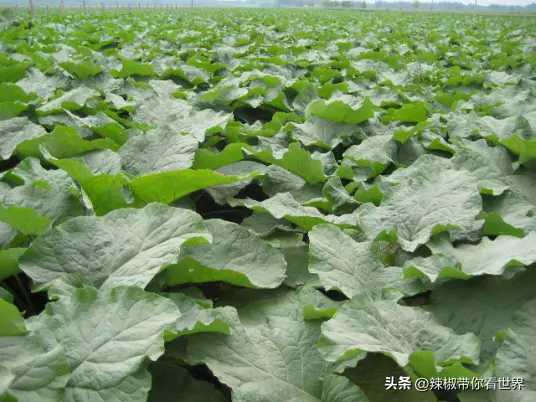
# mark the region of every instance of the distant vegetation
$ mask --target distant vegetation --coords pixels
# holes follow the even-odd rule
[[[411,9],[446,11],[471,11],[499,13],[503,12],[536,13],[536,2],[526,6],[515,6],[496,4],[481,6],[483,5],[465,4],[453,1],[445,2],[430,1],[426,2],[416,0],[391,2],[379,0],[264,0],[148,0],[104,0],[87,0],[87,4],[91,7],[99,7],[103,4],[107,7],[125,6],[129,4],[133,6],[150,7],[157,5],[177,5],[198,7],[203,6],[241,6],[272,7],[315,7],[338,8],[349,8],[403,10],[413,10]],[[0,0],[0,6],[24,6],[28,4],[28,0]],[[53,6],[58,6],[61,0],[33,0],[36,7]],[[65,7],[80,7],[82,0],[64,0]]]

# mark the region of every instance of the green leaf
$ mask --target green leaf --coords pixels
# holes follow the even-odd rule
[[[525,163],[532,160],[536,159],[536,139],[526,139],[517,134],[515,134],[509,138],[502,140],[501,143],[503,145],[511,151],[519,156],[520,163]]]
[[[432,391],[417,391],[413,386],[411,390],[398,388],[398,382],[401,377],[410,377],[413,384],[418,377],[404,371],[394,360],[387,356],[380,353],[367,353],[366,357],[358,363],[357,367],[344,370],[344,375],[360,387],[371,400],[375,402],[390,402],[394,400],[402,402],[437,402]],[[392,377],[398,389],[387,389],[386,384],[387,379]]]
[[[359,124],[373,117],[374,117],[373,105],[369,98],[365,97],[362,102],[356,105],[347,103],[343,101],[339,100],[328,102],[321,99],[316,100],[309,104],[306,113],[306,117],[315,116],[322,119],[326,119],[335,122],[342,122],[350,124]]]
[[[284,282],[289,287],[297,288],[306,285],[317,286],[321,286],[321,282],[316,274],[311,273],[308,269],[309,247],[304,244],[295,245],[284,247],[280,249],[284,256],[287,264],[287,277]]]
[[[408,278],[420,276],[425,276],[429,278],[431,282],[435,282],[436,280],[445,278],[460,279],[467,279],[471,276],[463,272],[459,263],[454,258],[440,254],[429,256],[428,258],[418,257],[408,261],[404,265],[404,275]]]
[[[228,202],[231,206],[244,206],[255,211],[270,213],[275,219],[285,219],[302,227],[309,231],[314,225],[324,223],[329,223],[329,220],[315,208],[311,207],[303,207],[294,199],[290,193],[278,193],[273,197],[261,202],[250,199],[229,199]]]
[[[306,146],[319,146],[327,149],[331,149],[342,143],[343,139],[349,137],[357,131],[357,125],[342,123],[320,118],[312,115],[305,123],[289,123],[292,128],[291,136],[296,139]]]
[[[80,86],[63,94],[59,97],[52,100],[46,103],[37,109],[38,114],[43,115],[58,113],[62,112],[66,109],[71,111],[78,110],[85,106],[90,99],[100,96],[99,92],[85,86]]]
[[[481,192],[494,195],[499,195],[508,188],[506,177],[513,174],[512,161],[506,150],[502,147],[490,147],[485,140],[479,140],[475,142],[460,141],[460,144],[466,149],[458,151],[451,160],[451,164],[455,169],[460,170],[464,169],[470,171],[479,181],[479,187]]]
[[[129,206],[127,199],[125,188],[129,183],[125,175],[120,172],[115,174],[93,174],[84,163],[82,159],[56,159],[42,149],[42,151],[47,161],[55,165],[64,171],[76,182],[80,185],[87,196],[86,204],[89,209],[93,209],[97,215],[105,215],[111,211]]]
[[[155,203],[140,209],[123,209],[114,211],[103,217],[82,217],[74,218],[49,231],[32,243],[19,262],[21,269],[34,280],[36,289],[44,289],[55,279],[70,273],[80,273],[88,283],[98,288],[107,289],[120,285],[127,285],[145,287],[156,274],[167,265],[176,263],[182,244],[199,244],[211,239],[211,235],[207,232],[200,216],[189,210],[178,209]],[[78,256],[73,258],[73,252]]]
[[[526,302],[536,297],[536,290],[533,285],[536,275],[534,270],[529,269],[524,272],[520,273],[509,279],[497,276],[486,276],[476,277],[466,281],[448,281],[433,291],[427,309],[431,311],[441,324],[449,327],[459,334],[471,332],[479,336],[481,340],[482,363],[489,364],[494,355],[499,343],[492,340],[497,332],[511,326],[512,314]]]
[[[256,235],[260,236],[264,236],[272,234],[278,230],[289,231],[298,230],[291,227],[293,226],[288,222],[284,220],[275,218],[269,214],[253,211],[253,213],[242,221],[241,226],[246,228]]]
[[[114,70],[109,71],[114,78],[125,78],[131,76],[143,76],[141,77],[150,76],[154,76],[156,75],[153,69],[152,65],[138,62],[132,60],[126,59],[122,59],[122,68],[120,71]]]
[[[165,295],[173,301],[178,307],[181,314],[176,323],[176,327],[177,335],[182,335],[209,332],[217,332],[229,335],[230,331],[229,325],[218,316],[218,311],[212,308],[212,301],[202,298],[193,298],[181,293],[170,293]]]
[[[407,289],[408,293],[417,293],[418,287],[413,292],[409,291],[409,284],[404,284],[402,268],[385,266],[381,261],[381,254],[380,245],[372,242],[357,243],[337,227],[330,225],[316,225],[309,234],[310,243],[309,260],[309,271],[318,275],[326,290],[334,289],[339,290],[350,298],[360,294],[374,300],[382,299],[384,288],[393,288],[403,290]]]
[[[0,185],[0,200],[5,206],[10,206],[31,208],[41,215],[49,219],[54,223],[76,216],[84,214],[84,209],[77,197],[77,193],[73,180],[64,172],[60,170],[44,170],[38,159],[30,158],[25,158],[21,163],[10,172],[14,179],[19,181],[24,184],[12,188]]]
[[[326,182],[323,188],[322,192],[324,196],[330,204],[332,212],[336,214],[349,213],[356,209],[357,203],[348,193],[342,184],[340,177],[330,177]]]
[[[69,377],[69,367],[64,349],[60,344],[48,349],[45,340],[33,333],[20,335],[0,337],[0,360],[3,366],[7,367],[14,377],[14,379],[9,386],[8,392],[20,401],[35,402],[54,402],[65,399],[65,387]]]
[[[0,280],[16,274],[20,272],[18,262],[20,258],[26,249],[24,248],[11,248],[4,250],[0,250]]]
[[[14,375],[5,367],[1,365],[0,366],[0,396],[2,396],[3,400],[7,400],[7,395],[5,395],[7,391],[9,386],[12,382],[14,379]]]
[[[109,139],[84,140],[73,127],[56,126],[53,132],[34,139],[24,141],[17,146],[17,152],[27,156],[38,158],[42,157],[40,146],[47,150],[49,154],[59,159],[63,159],[73,157],[94,150],[107,149],[116,150],[120,147],[116,143]]]
[[[533,340],[536,335],[536,325],[535,321],[536,311],[536,300],[532,300],[523,305],[520,309],[515,312],[512,318],[511,324],[506,333],[506,339],[497,350],[494,374],[498,377],[515,377],[523,379],[523,389],[512,392],[518,393],[515,397],[528,400],[536,396],[536,372],[533,366],[533,362],[536,357],[533,346]]]
[[[232,176],[226,176],[210,170],[202,170],[182,169],[138,176],[131,181],[130,186],[132,192],[146,203],[157,202],[168,204],[178,199],[195,191],[212,187],[217,185],[228,184],[240,181],[248,177]],[[254,177],[258,172],[253,172],[249,177]]]
[[[369,402],[369,398],[365,394],[360,388],[345,377],[337,375],[330,375],[323,378],[323,390],[321,400],[324,402]]]
[[[419,123],[427,120],[428,116],[428,111],[425,105],[421,101],[416,103],[405,104],[399,109],[390,109],[381,119],[384,124],[388,123],[392,121],[398,121],[410,123]]]
[[[35,95],[29,95],[19,86],[14,84],[8,83],[0,83],[0,103],[7,102],[17,102],[28,103],[35,99]]]
[[[383,193],[380,186],[376,184],[369,187],[365,184],[362,184],[358,189],[354,195],[354,199],[359,202],[364,203],[372,203],[377,206],[380,205],[383,198]]]
[[[324,172],[324,167],[321,161],[312,158],[310,153],[301,147],[299,143],[291,143],[281,159],[274,158],[268,150],[257,152],[248,147],[247,150],[261,160],[265,162],[274,164],[290,171],[301,177],[311,184],[315,184],[326,179]]]
[[[119,145],[123,145],[129,138],[127,133],[121,124],[102,112],[82,118],[66,111],[66,112],[80,127],[89,128],[94,132],[104,138],[110,139]]]
[[[265,165],[254,161],[241,161],[221,167],[214,172],[229,176],[239,176],[245,178],[237,182],[226,184],[218,185],[205,189],[205,190],[214,200],[218,205],[225,205],[228,198],[235,196],[242,190],[252,183],[254,177],[261,176],[267,169]]]
[[[89,61],[83,61],[79,63],[75,63],[67,61],[59,63],[59,65],[72,75],[83,80],[95,76],[104,70],[98,65]]]
[[[214,170],[222,167],[242,160],[244,156],[243,151],[244,144],[238,143],[230,143],[220,152],[215,154],[203,148],[196,149],[193,166],[194,169],[210,169]]]
[[[195,152],[198,146],[198,141],[192,135],[183,135],[179,134],[165,126],[159,126],[158,128],[137,136],[131,137],[121,148],[118,152],[122,160],[123,169],[130,173],[135,175],[143,173],[153,173],[184,169],[190,168],[194,160]]]
[[[8,66],[0,66],[0,82],[16,82],[23,78],[26,74],[29,64],[18,63]]]
[[[42,136],[47,133],[44,128],[31,122],[27,117],[15,117],[8,120],[0,121],[0,157],[5,160],[9,159],[19,144],[26,140]]]
[[[2,299],[0,299],[0,337],[15,336],[22,335],[28,333],[28,331],[25,324],[24,319],[18,309],[13,305]]]
[[[530,202],[530,196],[525,198],[518,191],[508,191],[497,197],[488,197],[484,198],[485,223],[483,229],[483,234],[488,235],[499,235],[504,234],[519,237],[523,237],[530,232],[536,230],[536,205]]]
[[[166,274],[166,284],[171,285],[186,283],[211,282],[222,281],[245,287],[274,288],[278,287],[285,279],[286,263],[282,254],[276,249],[266,242],[239,225],[221,220],[208,220],[204,222],[213,238],[212,243],[193,247],[185,247],[181,252],[178,264],[167,269]]]
[[[150,387],[150,376],[146,369],[146,359],[156,360],[164,351],[163,330],[174,330],[175,322],[180,314],[174,303],[166,298],[132,287],[120,286],[111,289],[99,291],[93,288],[78,289],[69,297],[61,297],[56,301],[48,305],[44,313],[39,316],[33,327],[43,340],[46,348],[50,350],[60,345],[64,347],[70,372],[70,376],[65,388],[65,401],[119,401],[127,399],[131,401],[145,401]]]
[[[365,204],[357,210],[359,217],[359,222],[363,229],[372,236],[376,236],[385,231],[395,230],[398,241],[404,250],[413,251],[420,245],[426,243],[432,235],[453,228],[469,229],[473,227],[475,219],[481,209],[482,201],[478,191],[476,179],[465,171],[443,170],[440,166],[424,165],[417,169],[408,169],[407,175],[401,176],[407,181],[386,190],[381,204],[378,208],[370,204]]]
[[[0,221],[4,222],[10,225],[20,232],[27,235],[40,235],[47,231],[51,223],[49,219],[41,215],[33,209],[26,207],[11,206],[5,207],[0,201]]]
[[[355,162],[360,166],[373,169],[376,175],[381,174],[391,162],[394,162],[397,150],[397,146],[390,135],[382,135],[365,139],[360,145],[354,145],[346,150],[343,156]]]
[[[230,307],[221,308],[220,315],[231,325],[231,335],[215,334],[201,334],[189,336],[185,342],[180,339],[171,344],[169,349],[173,356],[180,356],[192,364],[204,362],[219,379],[232,388],[234,399],[246,402],[263,400],[277,402],[296,400],[307,402],[321,402],[322,396],[337,395],[337,391],[356,395],[358,389],[354,386],[329,379],[325,381],[320,380],[331,369],[330,365],[323,360],[316,348],[316,339],[320,330],[318,321],[304,321],[302,314],[304,305],[316,302],[315,290],[297,292],[282,290],[270,293],[259,299],[253,301],[246,292],[243,298],[237,297],[238,311]],[[300,334],[297,338],[294,334]]]
[[[19,102],[4,102],[0,104],[0,121],[10,119],[16,117],[24,111],[28,110],[28,105],[23,104]]]
[[[434,364],[439,367],[444,367],[459,361],[466,363],[478,363],[479,349],[479,340],[474,334],[455,335],[454,331],[437,323],[432,314],[418,308],[400,306],[390,301],[370,301],[365,295],[354,298],[348,302],[337,312],[333,318],[322,325],[322,334],[319,340],[319,349],[324,357],[329,361],[335,361],[352,357],[360,357],[366,352],[380,352],[392,357],[402,368],[408,364],[413,353],[421,351],[429,351],[433,358]],[[418,372],[421,367],[412,367]]]
[[[479,275],[502,275],[507,267],[514,266],[528,266],[536,261],[536,249],[533,247],[536,240],[536,232],[532,232],[524,238],[519,238],[505,235],[499,236],[493,241],[484,236],[478,245],[464,244],[454,248],[449,241],[444,238],[437,238],[428,243],[428,247],[436,254],[440,253],[451,258],[459,263],[463,273],[474,276]]]

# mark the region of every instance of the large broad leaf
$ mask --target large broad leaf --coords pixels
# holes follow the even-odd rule
[[[246,177],[243,179],[233,183],[218,185],[205,189],[206,192],[211,195],[215,202],[221,205],[225,205],[228,198],[236,196],[240,191],[248,186],[253,180],[257,173],[260,175],[267,170],[266,166],[260,163],[253,161],[238,161],[238,162],[227,165],[215,170],[215,172],[220,173],[226,176],[235,176]]]
[[[293,129],[291,133],[294,138],[297,139],[306,146],[316,145],[324,148],[331,149],[335,147],[348,137],[355,133],[357,129],[356,125],[343,123],[320,118],[312,115],[305,123],[289,123]]]
[[[11,372],[15,377],[7,391],[21,401],[36,402],[55,402],[59,400],[64,400],[65,386],[69,378],[69,369],[64,349],[60,344],[53,348],[45,348],[43,339],[31,333],[22,336],[0,337],[0,360]]]
[[[517,311],[513,312],[511,324],[501,335],[503,341],[496,353],[493,370],[489,387],[483,387],[477,392],[465,392],[460,395],[461,402],[532,402],[536,397],[536,390],[534,361],[535,353],[533,345],[536,332],[535,316],[536,312],[536,300],[531,300],[523,305]]]
[[[0,221],[8,224],[20,232],[27,235],[39,235],[47,231],[50,225],[50,220],[44,217],[31,208],[25,207],[12,206],[6,207],[0,202]]]
[[[404,273],[405,277],[426,276],[433,282],[439,279],[447,278],[462,279],[467,279],[471,276],[463,272],[459,263],[454,258],[441,254],[437,254],[426,258],[421,257],[417,257],[408,261],[404,265]]]
[[[56,126],[53,132],[31,140],[24,141],[17,146],[17,151],[25,155],[38,158],[43,157],[39,147],[43,147],[51,155],[59,159],[68,158],[85,153],[90,151],[102,149],[109,149],[116,150],[119,146],[110,139],[98,139],[90,141],[83,139],[73,127]]]
[[[291,231],[298,230],[293,228],[290,222],[280,219],[276,219],[271,215],[266,213],[258,212],[254,212],[250,216],[246,218],[242,221],[241,225],[251,231],[251,232],[260,236],[264,236],[269,235],[273,233],[278,230],[287,231]]]
[[[419,391],[414,388],[410,389],[405,389],[398,387],[398,383],[401,377],[410,377],[413,384],[417,377],[406,372],[397,363],[387,356],[379,353],[367,353],[366,358],[358,362],[357,367],[344,370],[344,375],[348,377],[362,389],[372,402],[391,402],[395,400],[398,402],[435,402],[436,399],[432,391]],[[392,377],[397,388],[388,388],[386,385]]]
[[[0,248],[4,248],[5,247],[16,237],[17,233],[17,232],[11,225],[1,222],[0,223]],[[10,270],[7,271],[10,272]]]
[[[210,233],[206,230],[201,217],[192,211],[174,208],[155,203],[147,206],[143,209],[123,209],[114,211],[103,217],[80,217],[72,219],[51,230],[34,242],[21,259],[20,264],[21,269],[32,278],[37,289],[43,289],[55,279],[70,273],[80,273],[86,281],[96,287],[105,289],[120,285],[128,285],[145,287],[159,270],[177,261],[182,243],[199,244],[211,239]]]
[[[357,101],[357,99],[353,98],[350,104],[342,100],[335,100],[328,102],[320,99],[316,100],[309,104],[306,113],[306,117],[315,116],[319,118],[330,120],[334,122],[342,122],[350,124],[358,124],[371,118],[374,116],[373,105],[369,98],[365,97],[362,102]]]
[[[10,303],[4,300],[0,299],[0,337],[9,336],[15,336],[24,334],[28,332],[26,328],[24,320],[22,316],[17,307]]]
[[[79,63],[75,63],[66,61],[58,64],[72,75],[78,78],[82,79],[86,79],[90,77],[94,76],[102,72],[102,68],[98,65],[89,61],[83,61]]]
[[[65,109],[72,110],[76,110],[80,109],[91,99],[100,95],[98,91],[84,86],[80,86],[76,88],[61,95],[61,96],[46,103],[37,110],[39,114],[51,114],[61,112]]]
[[[526,272],[516,275],[511,279],[485,276],[474,278],[468,281],[458,281],[445,283],[433,291],[427,308],[434,314],[442,325],[448,326],[460,334],[471,332],[479,335],[482,344],[481,348],[483,363],[489,362],[499,344],[492,339],[498,331],[506,328],[511,324],[512,314],[526,302],[536,297],[536,289],[533,284],[536,279],[536,271],[529,268]]]
[[[344,156],[345,157],[355,162],[360,166],[373,169],[376,174],[381,174],[389,164],[394,161],[397,150],[397,145],[393,140],[391,135],[382,135],[365,139],[361,144],[352,146],[345,151]]]
[[[508,191],[497,197],[485,197],[483,207],[485,222],[483,229],[483,234],[488,235],[499,235],[504,234],[518,237],[522,237],[536,229],[536,206],[531,201],[529,193],[525,196],[515,191]]]
[[[478,191],[476,179],[466,171],[458,171],[438,169],[433,166],[423,166],[419,169],[410,169],[403,183],[389,189],[385,192],[380,208],[367,203],[359,209],[360,224],[370,235],[375,236],[384,231],[394,230],[403,249],[413,251],[420,245],[426,243],[431,236],[450,228],[469,229],[473,227],[475,219],[481,209],[482,201]]]
[[[206,226],[214,238],[211,244],[183,248],[179,257],[181,261],[175,266],[168,268],[166,275],[166,283],[171,284],[224,281],[240,286],[251,287],[274,288],[279,286],[285,278],[286,263],[282,254],[268,243],[246,229],[235,223],[215,219],[205,221]]]
[[[0,376],[0,388],[5,387],[9,393],[21,401],[36,402],[55,402],[64,398],[64,388],[68,380],[69,369],[63,347],[59,345],[50,349],[46,348],[42,339],[33,333],[29,333],[17,308],[3,300],[0,300],[1,319],[0,324],[0,361],[2,362]],[[0,396],[6,390],[0,389]]]
[[[401,306],[391,301],[371,301],[365,296],[361,295],[354,298],[348,302],[336,313],[334,317],[322,325],[322,335],[319,341],[319,350],[328,361],[334,361],[355,357],[364,357],[365,352],[381,352],[391,357],[402,367],[407,366],[414,356],[419,356],[419,365],[412,364],[414,370],[424,375],[431,375],[428,371],[431,367],[444,367],[459,361],[466,363],[478,363],[479,349],[479,339],[473,334],[456,335],[452,329],[440,325],[430,313],[418,308]]]
[[[137,288],[121,286],[111,289],[99,291],[93,288],[76,289],[70,297],[65,296],[47,306],[45,312],[32,322],[32,327],[39,335],[48,351],[62,345],[65,351],[70,372],[70,376],[65,389],[65,402],[86,401],[108,401],[112,402],[135,401],[145,401],[150,387],[150,376],[146,368],[146,359],[156,360],[164,351],[163,330],[174,330],[175,323],[180,314],[175,304],[170,300]]]
[[[355,398],[361,392],[355,385],[330,379],[322,381],[322,377],[326,377],[331,368],[316,349],[316,340],[320,330],[320,321],[303,321],[303,306],[317,301],[316,291],[303,289],[299,292],[282,290],[270,293],[253,301],[248,293],[233,302],[238,305],[238,311],[230,307],[222,308],[219,313],[231,325],[231,335],[215,334],[201,334],[188,336],[186,340],[179,339],[170,345],[170,353],[179,355],[191,363],[205,363],[220,380],[231,387],[234,400],[244,402],[286,402],[290,401],[317,402],[324,401],[323,396],[331,395],[335,390],[342,395],[349,393],[354,397],[351,401],[366,401],[365,397]],[[345,399],[325,399],[331,401],[341,401]]]
[[[146,203],[157,202],[168,204],[186,195],[199,190],[219,185],[234,183],[243,180],[247,178],[256,176],[259,172],[252,172],[252,174],[244,177],[238,176],[226,176],[220,173],[209,170],[202,170],[182,169],[138,176],[131,181],[130,186],[133,193]]]
[[[8,120],[0,121],[0,158],[5,159],[9,159],[16,148],[23,141],[42,136],[42,135],[46,134],[46,130],[42,127],[33,123],[26,117],[16,117]]]
[[[86,165],[83,158],[71,159],[59,159],[53,158],[48,152],[43,151],[48,162],[52,163],[64,171],[75,181],[80,185],[86,197],[84,200],[87,208],[94,210],[97,215],[103,215],[116,209],[127,207],[129,203],[127,199],[127,193],[125,189],[128,184],[128,180],[123,173],[108,174],[102,173],[94,174]]]
[[[515,312],[512,318],[512,323],[506,332],[506,340],[502,343],[497,352],[495,360],[495,375],[498,377],[514,377],[523,379],[523,386],[522,390],[516,390],[522,394],[515,396],[521,400],[533,400],[536,396],[536,370],[534,366],[534,362],[536,358],[536,351],[534,348],[534,340],[536,336],[536,300],[532,300],[522,306],[519,310]]]
[[[321,161],[313,158],[310,153],[302,148],[299,143],[294,142],[289,144],[288,149],[283,155],[281,159],[275,158],[270,150],[258,151],[251,149],[251,147],[246,147],[246,150],[251,153],[264,162],[274,164],[290,171],[301,177],[311,184],[315,184],[321,181],[325,180],[324,168]]]
[[[42,167],[38,159],[31,158],[27,158],[9,173],[15,177],[13,178],[23,184],[12,188],[4,185],[0,185],[0,200],[5,206],[24,207],[33,209],[43,216],[55,223],[72,217],[84,214],[84,209],[77,195],[76,185],[70,177],[64,172],[60,170],[47,170]]]
[[[287,263],[287,277],[284,283],[288,286],[296,288],[305,285],[309,284],[313,286],[322,286],[320,280],[316,274],[311,273],[308,269],[309,247],[304,244],[300,244],[284,247],[281,249]]]
[[[356,209],[357,205],[358,205],[355,199],[350,196],[344,187],[339,177],[330,177],[325,184],[322,191],[323,196],[327,199],[330,204],[331,211],[336,214],[347,213],[351,212]]]
[[[226,124],[232,115],[224,112],[216,112],[209,109],[201,110],[193,108],[191,104],[185,101],[172,98],[169,94],[155,94],[147,98],[137,105],[135,120],[137,122],[155,126],[166,125],[176,128],[177,133],[187,133],[192,135],[200,141],[204,139],[206,133],[213,131],[220,131]]]
[[[303,227],[308,230],[317,224],[329,222],[328,218],[319,212],[316,208],[310,207],[303,207],[294,199],[290,193],[278,193],[273,197],[261,202],[250,199],[229,199],[228,203],[233,206],[244,206],[257,211],[270,213],[274,218],[279,219],[283,218]]]
[[[396,288],[400,289],[409,288],[409,284],[404,284],[402,268],[398,267],[392,267],[386,266],[382,263],[380,245],[372,242],[357,243],[349,236],[345,234],[337,227],[330,225],[316,225],[309,234],[310,245],[309,252],[309,271],[318,275],[327,290],[336,289],[341,291],[350,298],[360,294],[373,300],[382,299],[384,288]]]
[[[128,142],[122,146],[119,152],[124,170],[134,174],[160,172],[184,169],[191,167],[198,144],[198,140],[191,135],[183,135],[174,131],[170,127],[164,126],[159,126],[158,128],[147,133],[130,138]]]
[[[520,238],[509,236],[500,236],[493,240],[484,237],[479,244],[475,245],[463,244],[457,247],[453,247],[451,243],[445,237],[435,239],[427,245],[436,254],[440,253],[449,257],[460,263],[462,271],[466,274],[471,275],[501,275],[508,266],[522,266],[529,265],[536,262],[536,232],[532,232],[524,238]]]
[[[18,263],[19,259],[25,251],[25,248],[9,248],[4,250],[0,250],[0,280],[5,278],[16,274],[20,272]],[[0,242],[0,246],[2,245]]]
[[[195,295],[190,296],[182,293],[169,293],[164,295],[174,301],[178,308],[181,314],[176,323],[177,335],[181,335],[208,332],[219,332],[228,335],[230,331],[229,325],[223,320],[219,316],[217,309],[213,309],[213,305],[212,300],[206,299],[201,295]]]
[[[507,151],[502,147],[490,147],[485,140],[480,140],[475,142],[463,141],[459,143],[467,149],[457,151],[451,161],[452,166],[459,170],[464,169],[470,171],[479,181],[479,189],[483,192],[495,195],[499,195],[508,188],[506,178],[513,173],[512,165],[512,161]]]
[[[6,393],[7,393],[9,385],[11,384],[15,377],[14,376],[9,370],[9,369],[4,366],[0,365],[0,395],[1,395],[5,398],[7,397]]]

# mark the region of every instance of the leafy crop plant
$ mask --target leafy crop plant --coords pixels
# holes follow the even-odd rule
[[[514,17],[324,10],[195,9],[163,12],[151,9],[143,12],[37,13],[33,20],[22,14],[1,17],[0,39],[0,401],[7,402],[383,402],[397,401],[536,402],[536,74],[535,19]]]

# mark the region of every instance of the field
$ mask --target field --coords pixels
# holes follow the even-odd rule
[[[392,401],[533,402],[536,394],[536,19],[503,16],[311,10],[196,9],[176,11],[39,13],[35,18],[3,12],[0,22],[0,396],[1,402],[225,402],[387,402]]]

